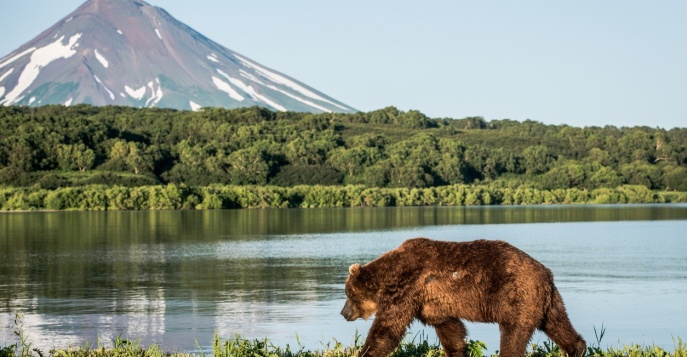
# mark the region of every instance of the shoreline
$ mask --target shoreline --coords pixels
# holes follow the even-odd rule
[[[370,188],[360,185],[332,186],[295,186],[291,187],[214,185],[199,187],[171,184],[165,185],[128,187],[97,185],[58,188],[52,190],[37,188],[18,188],[10,187],[0,188],[0,212],[108,211],[241,209],[292,208],[327,208],[445,206],[508,206],[566,204],[630,204],[687,203],[687,192],[654,192],[644,186],[628,185],[590,190],[576,188],[549,190],[542,190],[526,186],[511,187],[493,183],[480,185],[467,185],[463,184],[423,188]]]
[[[79,347],[69,347],[64,349],[52,348],[47,352],[33,347],[20,329],[16,334],[20,340],[14,344],[0,347],[0,355],[7,357],[81,357],[85,356],[94,357],[189,357],[193,356],[206,357],[262,356],[279,357],[349,357],[357,356],[364,342],[362,335],[358,335],[352,345],[345,346],[336,340],[321,344],[322,349],[308,350],[297,341],[295,346],[276,346],[267,339],[247,339],[237,335],[232,338],[223,339],[216,333],[210,346],[203,346],[196,344],[197,351],[165,351],[156,343],[144,348],[139,341],[118,337],[106,345],[99,341],[94,345],[85,340]],[[655,345],[626,344],[622,345],[601,347],[604,333],[603,327],[600,334],[595,336],[596,341],[587,341],[586,356],[614,357],[619,356],[652,356],[681,357],[687,355],[687,344],[679,337],[673,337],[674,345],[672,350]],[[400,344],[391,356],[397,357],[434,356],[443,354],[443,349],[437,341],[431,342],[425,338],[417,342],[406,338]],[[542,356],[563,357],[563,353],[558,346],[548,340],[529,344],[525,357],[538,357]],[[497,356],[488,350],[486,345],[483,341],[467,339],[466,357]]]

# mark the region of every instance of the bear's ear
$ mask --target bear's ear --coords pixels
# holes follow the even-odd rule
[[[349,268],[349,272],[351,276],[356,276],[360,272],[360,268],[361,268],[359,264],[355,263],[356,264],[352,264]]]

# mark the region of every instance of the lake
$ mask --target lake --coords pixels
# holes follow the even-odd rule
[[[443,240],[462,241],[482,238],[506,240],[547,265],[553,272],[573,323],[589,344],[595,343],[595,331],[606,328],[602,346],[636,343],[660,345],[671,350],[677,337],[687,338],[687,258],[687,204],[668,205],[620,205],[380,208],[114,212],[41,212],[0,214],[0,347],[16,342],[15,314],[22,313],[23,330],[34,347],[44,349],[82,345],[84,341],[110,343],[118,336],[139,340],[144,345],[156,343],[168,351],[198,351],[195,343],[208,347],[216,331],[223,337],[269,338],[274,344],[318,349],[335,339],[349,345],[357,332],[365,336],[371,321],[346,322],[339,314],[345,300],[343,286],[350,263],[366,263],[412,237],[422,236]],[[468,338],[487,342],[489,352],[498,349],[498,327],[492,324],[468,324]],[[435,343],[434,330],[413,323],[408,338],[425,336]],[[532,342],[546,341],[544,334],[536,333]]]

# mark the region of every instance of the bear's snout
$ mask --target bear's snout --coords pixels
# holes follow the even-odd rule
[[[348,321],[353,321],[357,318],[355,315],[352,305],[349,300],[347,300],[342,310],[341,311],[341,315]]]

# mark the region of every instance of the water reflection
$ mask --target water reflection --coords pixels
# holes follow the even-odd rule
[[[18,249],[29,248],[31,244],[47,244],[52,248],[66,245],[85,247],[104,242],[111,245],[127,245],[165,243],[184,241],[214,241],[221,237],[236,240],[263,239],[268,236],[398,229],[442,225],[523,223],[661,220],[682,220],[687,214],[687,205],[683,204],[667,205],[628,205],[624,206],[604,205],[516,206],[480,207],[412,207],[390,208],[237,210],[191,211],[111,212],[57,212],[35,213],[4,213],[0,215],[0,244],[13,243]],[[43,236],[43,240],[27,239],[37,234]]]
[[[347,323],[337,314],[343,303],[343,283],[350,263],[363,263],[396,246],[408,237],[423,236],[448,240],[469,240],[481,237],[508,240],[552,268],[573,320],[588,340],[593,340],[593,327],[607,326],[611,345],[619,339],[629,343],[671,342],[671,336],[687,336],[676,316],[687,316],[682,298],[687,292],[687,242],[683,236],[687,228],[687,205],[642,205],[634,206],[468,207],[449,208],[435,207],[353,209],[122,212],[72,212],[0,214],[0,345],[13,340],[14,313],[24,312],[23,323],[35,347],[46,349],[81,344],[85,339],[110,341],[120,334],[170,349],[195,350],[196,340],[207,345],[216,330],[225,338],[237,333],[253,338],[268,337],[277,344],[295,344],[297,334],[308,348],[322,347],[318,342],[335,339],[350,344],[356,330],[366,333],[370,322]],[[493,350],[499,344],[495,326],[470,325],[470,338],[485,340]]]

